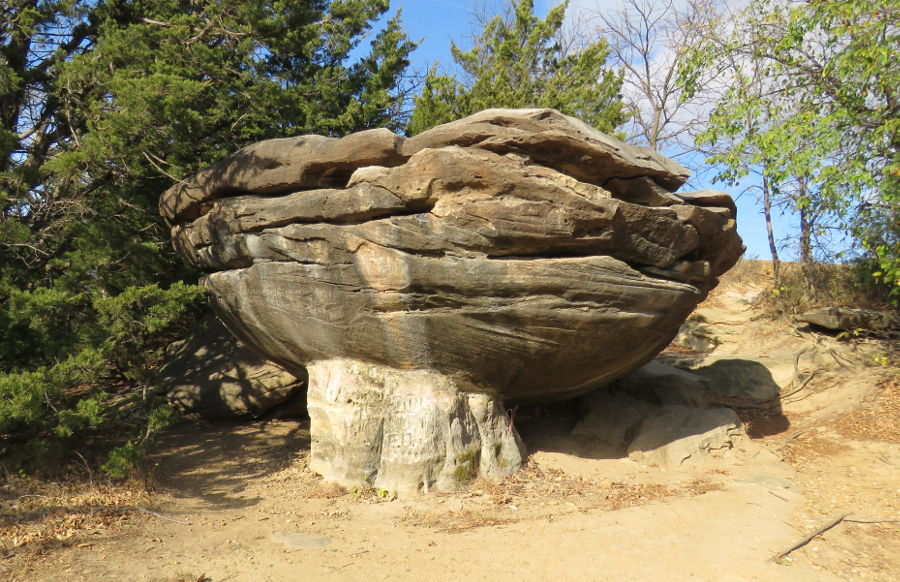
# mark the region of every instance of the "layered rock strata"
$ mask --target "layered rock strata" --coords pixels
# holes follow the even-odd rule
[[[624,144],[554,110],[489,110],[406,139],[385,130],[369,130],[340,139],[312,136],[267,141],[248,147],[169,190],[161,199],[161,211],[172,224],[176,249],[208,274],[205,281],[219,315],[238,337],[289,370],[310,369],[309,404],[313,436],[312,467],[345,485],[364,481],[399,488],[446,487],[477,473],[494,478],[515,470],[521,461],[522,447],[502,410],[503,401],[551,401],[575,396],[639,368],[669,343],[686,317],[742,253],[731,197],[717,192],[675,193],[688,177],[686,169],[652,151]]]

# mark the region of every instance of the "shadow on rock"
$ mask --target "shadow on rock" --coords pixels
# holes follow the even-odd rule
[[[627,454],[623,443],[610,444],[590,435],[576,434],[575,429],[584,413],[580,398],[548,405],[516,406],[510,410],[510,416],[524,442],[528,452],[533,453],[537,451],[554,451],[594,459],[613,459],[624,458]]]
[[[778,397],[780,388],[773,378],[770,371],[762,364],[756,361],[741,359],[721,359],[707,365],[693,369],[691,372],[707,380],[709,390],[713,403],[730,405],[736,401],[740,402],[761,403],[775,401]]]
[[[774,380],[769,369],[757,361],[741,359],[723,359],[691,370],[695,374],[707,380],[711,405],[726,406],[735,410],[745,424],[745,430],[750,438],[760,438],[782,433],[789,429],[790,423],[782,411],[780,399],[780,387]]]
[[[157,452],[152,455],[152,461],[157,464],[158,483],[176,497],[198,497],[217,508],[238,508],[252,506],[258,502],[258,498],[245,493],[246,484],[257,478],[265,477],[288,466],[299,452],[308,452],[310,445],[309,420],[238,424],[227,422],[186,424],[170,431],[161,437]]]
[[[757,362],[741,360],[723,360],[690,372],[654,361],[632,374],[603,388],[571,401],[550,406],[515,409],[514,419],[529,451],[550,450],[593,459],[630,458],[638,462],[672,468],[698,463],[710,456],[719,456],[734,448],[746,437],[755,438],[785,431],[790,424],[780,411],[779,388],[766,368]]]
[[[233,336],[216,317],[208,316],[191,331],[186,341],[174,344],[167,351],[167,361],[158,375],[157,381],[169,402],[185,414],[212,420],[222,420],[256,418],[266,415],[277,415],[281,417],[305,416],[305,390],[307,378],[303,370],[291,373],[275,363],[269,361]]]

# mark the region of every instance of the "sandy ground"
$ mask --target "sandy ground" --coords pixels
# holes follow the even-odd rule
[[[564,405],[523,411],[517,422],[531,454],[528,468],[501,484],[477,481],[466,491],[399,499],[384,491],[349,491],[324,483],[307,468],[309,437],[307,421],[275,421],[227,425],[198,424],[183,426],[166,434],[157,454],[154,493],[135,492],[106,507],[86,499],[53,509],[52,497],[24,513],[26,497],[4,489],[6,514],[19,510],[18,540],[3,539],[0,579],[11,581],[120,581],[167,582],[379,580],[778,581],[900,580],[900,393],[896,369],[877,365],[880,347],[874,342],[849,343],[762,318],[749,304],[762,287],[752,277],[735,275],[698,310],[705,329],[720,342],[710,354],[698,354],[676,347],[662,354],[665,361],[702,366],[721,358],[764,365],[781,390],[780,407],[764,411],[733,399],[750,436],[729,452],[675,470],[648,466],[570,436],[575,410]],[[76,513],[82,521],[38,544],[21,541],[50,515],[69,520]],[[844,520],[781,559],[773,558],[842,515]]]

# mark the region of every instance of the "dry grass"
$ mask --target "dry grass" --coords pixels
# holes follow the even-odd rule
[[[499,482],[493,482],[482,479],[478,479],[473,485],[471,494],[475,496],[486,496],[495,504],[506,504],[529,498],[546,498],[553,496],[564,498],[576,496],[581,497],[591,496],[597,485],[580,477],[569,475],[559,470],[542,468],[533,462],[529,462],[522,470]]]
[[[837,419],[833,424],[833,428],[841,435],[854,440],[870,440],[900,443],[900,380],[894,377],[885,378],[879,383],[877,392],[874,397],[852,412]]]
[[[755,305],[768,317],[791,316],[822,306],[837,306],[892,311],[888,295],[889,288],[876,284],[871,276],[849,264],[814,263],[810,265],[794,262],[781,262],[780,284],[776,289],[771,260],[751,260],[741,259],[735,266],[720,278],[720,285],[714,289],[703,304],[709,307],[722,307],[721,293],[752,287],[764,289]]]
[[[152,578],[147,581],[149,582],[212,582],[212,579],[203,574],[198,575],[185,572],[176,574],[176,575],[163,578]]]
[[[513,519],[490,515],[489,512],[466,510],[443,512],[420,511],[415,510],[408,513],[398,521],[398,525],[432,528],[444,533],[456,533],[480,527],[501,525],[513,522]]]
[[[714,482],[702,478],[698,478],[684,486],[684,491],[690,496],[702,495],[714,491],[722,490],[724,486],[720,483]]]
[[[478,509],[412,511],[400,521],[400,525],[433,528],[442,532],[455,533],[481,527],[512,523],[555,513],[550,507],[567,504],[581,511],[595,510],[616,511],[673,497],[694,496],[721,489],[721,484],[704,479],[698,479],[678,487],[669,487],[656,483],[627,483],[589,480],[554,469],[543,468],[531,462],[524,469],[500,482],[477,479],[464,497],[474,504],[483,503],[482,507]],[[519,509],[518,513],[509,513],[507,509]]]
[[[473,495],[483,494],[488,495],[494,504],[522,503],[528,501],[551,499],[576,499],[580,505],[614,511],[647,503],[669,497],[689,495],[697,495],[720,488],[718,484],[699,479],[684,487],[672,488],[653,483],[625,483],[605,481],[594,481],[571,475],[559,470],[543,468],[530,462],[523,470],[498,483],[479,480],[473,489]]]
[[[808,432],[797,437],[786,443],[782,450],[783,457],[787,462],[796,467],[816,458],[835,456],[849,450],[847,445],[829,437],[820,435],[815,432]]]
[[[347,495],[348,491],[342,486],[336,483],[321,481],[308,490],[307,496],[311,498],[330,499],[335,499]]]
[[[808,265],[797,263],[782,263],[780,286],[761,296],[761,309],[774,315],[795,315],[820,306],[832,306],[890,311],[888,289],[875,284],[871,276],[857,270],[853,265],[842,264],[815,263]]]
[[[723,307],[727,304],[722,298],[723,294],[728,293],[736,289],[756,288],[763,289],[771,288],[773,282],[771,261],[740,259],[736,265],[719,278],[720,284],[712,290],[702,304],[706,307]]]
[[[678,359],[688,357],[701,357],[705,355],[704,353],[683,345],[675,343],[671,343],[656,357],[660,359]]]
[[[97,535],[116,531],[132,518],[135,508],[151,504],[150,495],[142,485],[134,482],[122,484],[95,484],[74,478],[63,481],[47,482],[10,476],[0,486],[0,552],[5,558],[22,553],[39,554],[50,549],[73,546],[90,546]]]
[[[730,270],[720,277],[720,286],[716,289],[721,289],[725,287],[736,287],[740,288],[750,285],[760,285],[771,284],[773,277],[772,264],[770,260],[747,259],[742,258]]]
[[[690,495],[689,490],[675,489],[659,484],[650,483],[646,484],[627,484],[613,482],[606,491],[602,501],[601,507],[613,511],[643,505],[647,503],[669,497]]]

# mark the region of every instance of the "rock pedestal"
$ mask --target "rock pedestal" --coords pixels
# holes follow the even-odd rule
[[[385,130],[372,130],[337,139],[311,135],[254,144],[168,190],[161,199],[161,211],[172,224],[175,246],[183,256],[208,273],[205,279],[218,314],[237,337],[292,372],[310,371],[309,404],[312,419],[314,467],[348,486],[370,482],[422,489],[453,486],[478,450],[477,470],[491,477],[516,469],[520,456],[514,434],[503,429],[502,402],[544,402],[574,397],[638,369],[669,343],[686,317],[742,253],[732,198],[717,192],[675,193],[688,177],[686,169],[648,149],[627,145],[554,110],[489,110],[406,139]]]
[[[377,488],[395,491],[427,491],[431,486],[450,491],[480,476],[498,479],[517,471],[524,459],[524,448],[497,398],[437,372],[422,370],[401,370],[348,359],[317,360],[308,367],[311,387],[308,396],[308,409],[311,421],[312,443],[310,467],[328,479],[343,483],[368,483]]]

